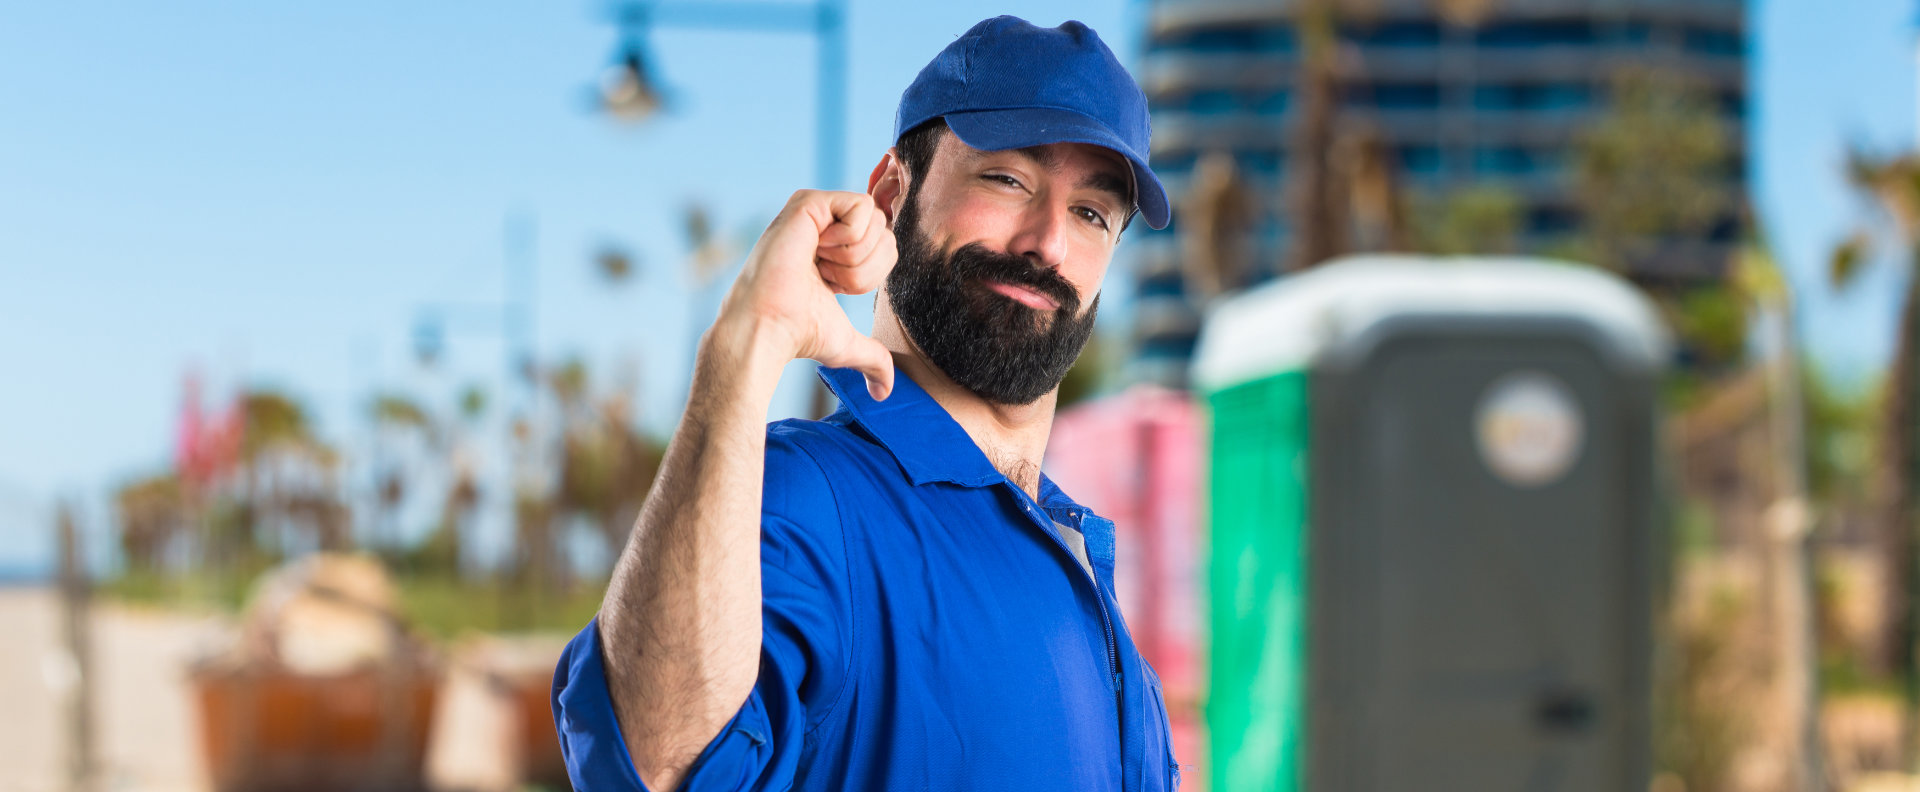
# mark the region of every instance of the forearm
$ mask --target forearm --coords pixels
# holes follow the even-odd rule
[[[702,339],[686,413],[668,448],[662,467],[616,568],[598,619],[609,689],[629,752],[644,782],[662,792],[674,788],[693,761],[748,696],[757,677],[761,638],[760,515],[765,446],[765,414],[787,356],[761,332],[735,324],[717,325]]]

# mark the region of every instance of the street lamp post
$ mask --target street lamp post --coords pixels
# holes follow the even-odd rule
[[[846,51],[845,0],[819,0],[810,4],[771,2],[630,2],[617,11],[623,39],[617,61],[602,83],[602,107],[614,116],[639,122],[658,112],[664,105],[646,63],[642,41],[648,29],[657,26],[811,34],[816,40],[816,183],[825,190],[837,186],[842,174],[846,92]]]

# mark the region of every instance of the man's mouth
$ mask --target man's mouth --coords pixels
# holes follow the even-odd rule
[[[1060,306],[1053,298],[1027,287],[996,281],[988,281],[984,284],[989,288],[1005,296],[1038,310],[1047,311],[1054,311]]]

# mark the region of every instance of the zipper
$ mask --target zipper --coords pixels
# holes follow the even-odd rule
[[[1093,584],[1097,602],[1100,606],[1107,644],[1110,672],[1114,679],[1116,691],[1116,700],[1118,703],[1118,692],[1122,686],[1122,675],[1120,669],[1117,640],[1108,609],[1106,603],[1106,598],[1099,588],[1096,577],[1089,576],[1089,582]]]
[[[1096,577],[1090,575],[1089,580],[1093,586],[1096,598],[1100,605],[1107,642],[1109,664],[1115,692],[1116,715],[1119,723],[1121,746],[1125,747],[1124,680],[1120,668],[1116,637],[1106,603],[1106,598],[1099,588]]]

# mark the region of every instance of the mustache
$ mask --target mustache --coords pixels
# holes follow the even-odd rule
[[[1058,306],[1058,310],[1070,316],[1078,314],[1080,301],[1074,287],[1054,269],[1034,265],[1026,257],[992,251],[975,242],[966,244],[955,251],[948,260],[956,281],[969,283],[994,281],[1028,288],[1053,299]]]

